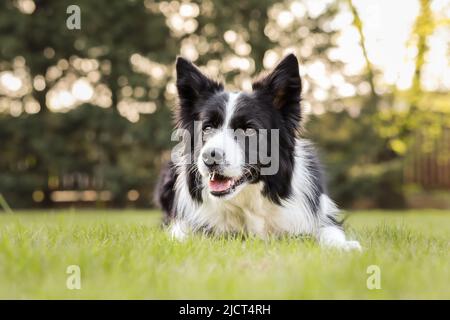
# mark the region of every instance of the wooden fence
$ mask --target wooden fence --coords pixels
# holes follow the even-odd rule
[[[417,139],[416,146],[407,158],[404,170],[404,179],[406,184],[417,184],[428,190],[435,189],[446,190],[450,190],[450,129],[446,129],[440,139],[432,142],[423,137],[418,137]]]

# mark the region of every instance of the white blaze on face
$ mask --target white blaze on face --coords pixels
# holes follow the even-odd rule
[[[223,170],[223,174],[229,177],[240,177],[243,173],[242,169],[243,169],[245,158],[243,151],[234,137],[234,130],[229,127],[231,121],[234,115],[236,108],[236,104],[240,93],[229,93],[229,97],[225,109],[225,118],[221,127],[216,129],[212,135],[207,138],[201,150],[198,160],[198,166],[200,173],[204,176],[208,176],[209,172],[203,162],[201,155],[207,150],[214,148],[223,150],[225,155],[225,164],[222,168]]]
[[[231,120],[235,112],[236,108],[237,101],[240,94],[241,93],[237,93],[233,92],[234,93],[229,93],[229,96],[228,101],[226,105],[226,110],[225,119],[223,127],[226,128],[228,128]]]

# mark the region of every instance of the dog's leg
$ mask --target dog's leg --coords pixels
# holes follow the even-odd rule
[[[347,251],[352,250],[361,250],[361,247],[358,241],[352,241],[346,240],[345,233],[340,227],[336,226],[324,226],[319,229],[318,238],[319,244],[325,247],[330,247],[340,249]]]
[[[358,241],[352,241],[346,240],[346,237],[341,225],[336,221],[334,217],[336,217],[339,211],[333,201],[326,195],[322,193],[320,200],[321,217],[319,230],[317,236],[319,243],[323,246],[328,247],[332,247],[344,250],[361,250],[361,247]]]
[[[184,241],[189,235],[191,231],[190,227],[189,226],[185,221],[178,219],[173,222],[172,223],[169,228],[169,232],[171,239],[179,241]]]

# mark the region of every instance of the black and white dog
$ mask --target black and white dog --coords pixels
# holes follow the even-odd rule
[[[214,234],[243,233],[263,238],[273,235],[310,235],[316,238],[320,244],[347,250],[360,248],[358,241],[348,241],[336,217],[338,209],[326,193],[320,165],[311,142],[298,137],[302,115],[300,104],[301,82],[297,58],[291,54],[284,58],[271,73],[254,82],[252,92],[227,92],[221,84],[209,78],[190,62],[178,57],[176,64],[178,94],[180,103],[176,117],[176,128],[182,132],[183,142],[177,152],[172,152],[172,159],[161,175],[156,192],[156,200],[163,209],[173,238],[182,240],[191,233],[200,231]]]

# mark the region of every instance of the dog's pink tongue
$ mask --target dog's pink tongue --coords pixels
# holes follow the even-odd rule
[[[209,183],[209,187],[211,191],[216,192],[222,192],[227,190],[231,187],[232,183],[232,181],[231,179],[228,179],[224,180],[210,180]]]

